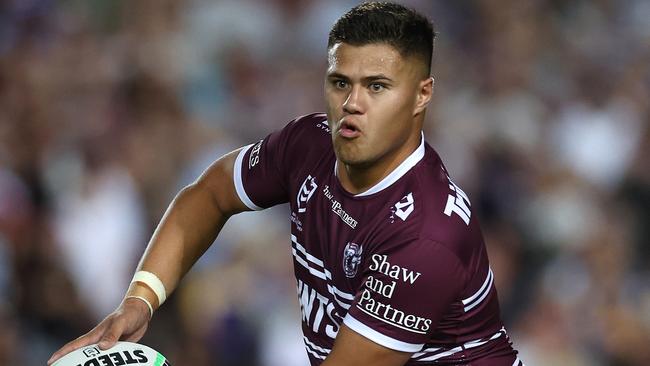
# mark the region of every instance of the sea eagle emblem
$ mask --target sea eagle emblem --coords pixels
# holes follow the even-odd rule
[[[352,242],[348,242],[344,249],[343,263],[343,267],[345,275],[349,278],[353,278],[357,273],[359,265],[361,261],[361,257],[363,250],[362,246]]]

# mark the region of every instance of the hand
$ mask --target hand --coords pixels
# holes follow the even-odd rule
[[[150,318],[150,312],[147,306],[143,301],[133,298],[126,298],[115,311],[108,316],[89,332],[82,336],[68,343],[54,353],[47,362],[48,366],[52,364],[63,356],[75,350],[88,345],[97,343],[100,349],[105,350],[112,347],[119,340],[123,340],[133,342],[140,340],[146,331]]]

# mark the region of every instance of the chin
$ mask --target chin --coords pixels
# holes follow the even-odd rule
[[[350,166],[362,168],[363,167],[372,164],[372,160],[366,157],[359,154],[351,153],[341,152],[337,154],[338,159],[344,164]]]
[[[356,143],[344,142],[334,140],[334,148],[335,154],[340,162],[350,166],[361,167],[371,164],[374,160],[368,155],[368,151],[362,151],[366,149],[364,149]]]

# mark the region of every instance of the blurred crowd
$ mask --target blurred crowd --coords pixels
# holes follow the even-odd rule
[[[87,331],[118,305],[148,239],[173,196],[221,154],[261,138],[297,116],[325,109],[322,94],[327,34],[333,22],[357,1],[277,0],[0,0],[0,366],[42,366],[56,348]],[[425,137],[439,152],[457,183],[468,193],[485,235],[506,326],[527,365],[600,366],[650,365],[650,66],[650,2],[643,0],[479,0],[449,1],[411,0],[402,2],[432,17],[438,34],[434,54],[435,95],[427,116]],[[288,209],[282,206],[262,212],[237,215],[155,316],[142,342],[160,350],[174,365],[307,366],[299,328],[300,318],[290,256]]]

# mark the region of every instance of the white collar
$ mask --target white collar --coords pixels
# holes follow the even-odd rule
[[[425,153],[424,136],[422,131],[421,133],[421,142],[417,149],[406,158],[401,164],[374,186],[363,192],[355,195],[355,197],[361,197],[370,195],[381,191],[389,187],[402,177],[424,157]],[[334,168],[334,173],[337,177],[338,160],[336,160]]]

